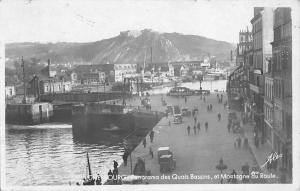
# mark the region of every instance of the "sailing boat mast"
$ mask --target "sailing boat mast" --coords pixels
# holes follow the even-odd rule
[[[144,60],[142,74],[142,78],[144,78],[145,67],[146,63],[147,51],[146,49],[145,51]]]
[[[88,178],[92,177],[92,173],[90,164],[88,152],[87,153],[87,168],[89,177]]]

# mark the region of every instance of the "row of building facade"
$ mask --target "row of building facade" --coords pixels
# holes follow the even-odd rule
[[[240,31],[239,35],[240,39],[237,48],[237,69],[231,73],[228,79],[228,95],[233,102],[238,100],[237,104],[244,115],[246,121],[252,121],[254,124],[254,136],[260,139],[260,144],[268,144],[272,147],[273,151],[283,155],[280,161],[280,167],[286,171],[288,175],[292,176],[292,29],[291,8],[274,8],[258,7],[254,9],[254,16],[251,20],[252,30]]]
[[[39,73],[32,77],[32,78],[26,86],[26,94],[37,97],[42,94],[63,93],[71,91],[73,86],[82,85],[107,85],[110,83],[123,82],[124,78],[128,78],[141,77],[141,76],[150,78],[153,77],[180,77],[189,75],[192,70],[196,76],[199,72],[202,73],[204,68],[210,67],[210,62],[209,58],[205,58],[204,61],[184,61],[176,62],[154,63],[149,63],[144,66],[141,64],[101,64],[79,65],[75,67],[72,70],[63,72],[57,71],[57,67],[48,60],[47,65]],[[6,87],[6,98],[13,97],[16,95],[16,87],[12,85]]]

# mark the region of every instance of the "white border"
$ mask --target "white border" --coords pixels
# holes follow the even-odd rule
[[[300,28],[300,16],[299,12],[300,8],[300,1],[294,0],[267,0],[263,1],[253,0],[254,1],[247,0],[243,1],[233,0],[206,0],[210,3],[215,3],[219,6],[223,3],[239,3],[243,2],[246,6],[252,7],[256,6],[267,7],[292,7],[292,23],[293,29],[292,36],[293,56],[292,60],[293,66],[293,137],[293,184],[281,185],[283,184],[271,184],[273,185],[263,184],[256,185],[250,184],[225,185],[209,184],[189,184],[181,185],[177,184],[167,185],[166,184],[160,185],[134,185],[130,186],[126,185],[118,186],[110,186],[92,187],[48,186],[29,186],[5,187],[5,112],[5,102],[4,85],[5,77],[4,73],[5,69],[4,49],[3,38],[1,34],[1,30],[6,30],[1,22],[0,25],[0,55],[1,81],[0,86],[3,91],[0,95],[1,97],[1,103],[3,107],[1,107],[1,114],[0,118],[1,122],[0,130],[1,158],[1,180],[0,178],[1,189],[10,190],[79,190],[111,190],[109,191],[118,190],[163,190],[183,190],[183,189],[191,191],[196,190],[231,190],[229,191],[239,190],[300,190],[299,181],[300,180],[299,173],[300,152],[299,142],[300,129],[298,126],[300,123],[300,119],[298,116],[300,113],[300,99],[299,99],[300,87],[299,83],[300,79],[300,59],[299,55],[300,51],[299,48],[300,42],[299,38]],[[206,1],[204,0],[186,0],[194,3],[198,1]],[[0,20],[1,18],[2,7],[0,0]],[[179,3],[182,1],[178,0],[176,1]],[[251,19],[249,17],[249,25]]]

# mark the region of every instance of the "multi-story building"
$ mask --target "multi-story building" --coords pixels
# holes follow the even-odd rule
[[[40,74],[35,75],[30,81],[29,83],[28,94],[32,95],[38,98],[39,96],[44,94],[61,93],[68,92],[72,90],[71,80],[70,82],[69,76],[63,75],[59,75],[54,71],[52,66],[51,65],[50,60],[48,60],[48,65],[44,68],[41,70]]]
[[[245,60],[246,52],[249,51],[252,46],[252,36],[247,27],[247,30],[243,31],[243,30],[239,32],[239,43],[237,44],[236,59],[236,66],[239,66],[229,75],[228,80],[228,97],[230,101],[230,105],[232,108],[236,108],[238,110],[242,110],[245,112],[243,108],[244,108],[244,103],[246,99],[247,101],[247,95],[249,91],[248,85],[248,81],[246,69]]]
[[[274,12],[274,23],[273,27],[274,33],[274,39],[272,43],[273,63],[272,71],[273,73],[273,95],[274,103],[273,132],[272,130],[273,138],[273,149],[278,153],[282,153],[283,157],[280,159],[281,167],[286,169],[291,179],[292,173],[292,33],[291,8],[277,8]]]
[[[110,82],[122,82],[124,78],[136,77],[137,73],[137,69],[136,64],[95,64],[93,65],[80,65],[75,68],[73,72],[77,74],[77,79],[82,83],[88,82],[92,83],[96,82],[99,78],[100,82],[103,77],[109,81]]]
[[[239,33],[239,43],[237,45],[236,65],[239,66],[244,66],[244,57],[245,53],[249,48],[251,46],[250,44],[252,41],[252,35],[250,31],[248,30],[248,26],[246,31],[242,30]]]
[[[253,67],[250,73],[250,95],[251,109],[255,123],[255,133],[260,140],[261,140],[262,145],[265,141],[266,135],[264,120],[264,85],[265,87],[264,78],[264,74],[266,71],[266,66],[269,61],[272,54],[272,48],[270,43],[272,42],[273,36],[272,28],[273,24],[273,9],[269,8],[255,7],[254,10],[254,16],[251,21],[252,26],[253,46]]]
[[[252,103],[253,105],[250,95],[250,89],[249,85],[250,81],[253,81],[253,79],[250,80],[250,72],[251,74],[253,71],[253,38],[251,38],[251,42],[249,42],[249,44],[248,49],[245,50],[244,55],[244,73],[246,77],[246,83],[247,81],[246,88],[246,95],[244,101],[244,108],[245,120],[247,121],[253,119],[252,112],[251,113]],[[253,76],[253,75],[251,76],[252,78]]]
[[[92,73],[87,73],[83,74],[83,76],[82,80],[83,84],[89,85],[89,84],[93,85],[97,85],[101,83],[101,84],[105,82],[105,72],[90,72]]]
[[[114,81],[117,82],[122,82],[124,78],[126,78],[135,77],[137,74],[137,68],[136,64],[114,64]]]

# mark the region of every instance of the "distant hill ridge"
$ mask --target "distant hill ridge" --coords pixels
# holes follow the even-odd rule
[[[148,63],[151,61],[150,47],[152,47],[152,61],[155,62],[182,61],[201,60],[204,56],[211,55],[216,56],[216,60],[228,60],[230,56],[230,51],[235,48],[233,44],[227,42],[210,39],[201,36],[191,35],[185,35],[177,33],[162,33],[156,32],[150,29],[145,29],[141,31],[124,31],[115,37],[94,42],[82,43],[69,43],[65,42],[44,44],[40,43],[12,43],[6,45],[6,57],[12,60],[16,59],[23,55],[26,58],[30,58],[34,57],[46,61],[49,57],[54,62],[91,62],[94,64],[119,63],[142,63],[145,58]]]

